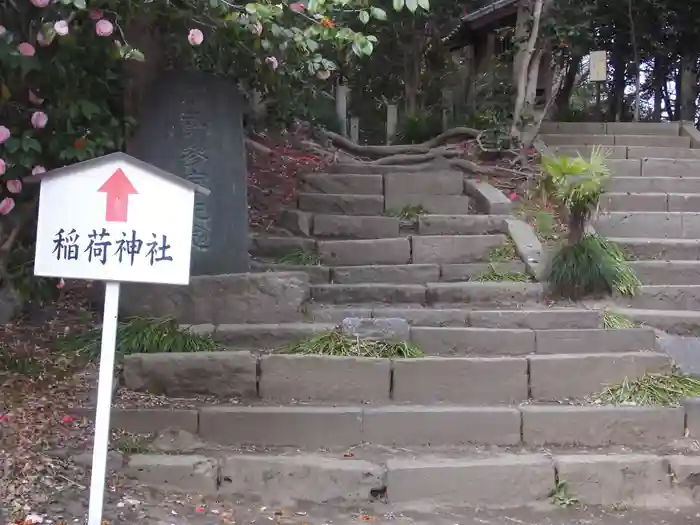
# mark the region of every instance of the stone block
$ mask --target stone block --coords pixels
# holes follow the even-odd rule
[[[610,135],[652,135],[675,136],[680,136],[680,124],[677,122],[662,123],[636,122],[608,122],[606,125],[606,133]]]
[[[394,196],[407,195],[462,195],[463,191],[463,173],[456,171],[443,171],[439,172],[431,171],[429,172],[421,172],[387,173],[384,176],[384,191],[388,200],[393,200]]]
[[[494,358],[458,358],[426,357],[418,359],[398,359],[394,361],[393,399],[397,402],[408,402],[418,404],[448,403],[470,405],[509,404],[528,400],[528,381],[527,360],[523,358],[498,357]]]
[[[414,307],[410,308],[392,307],[375,307],[372,312],[372,316],[376,318],[387,317],[397,317],[405,319],[410,325],[419,326],[432,326],[436,327],[455,326],[465,326],[469,311],[462,309],[439,309]]]
[[[374,216],[381,215],[384,209],[384,196],[378,195],[325,194],[317,193],[299,193],[298,198],[298,206],[300,210],[322,214],[332,214],[368,216]]]
[[[615,192],[660,193],[683,194],[691,194],[700,193],[700,177],[692,178],[688,177],[614,177],[609,180],[607,185],[608,191]],[[669,211],[684,211],[682,210],[675,210],[670,207],[677,206],[673,198],[669,197]]]
[[[539,354],[580,354],[590,353],[593,348],[598,353],[607,353],[630,352],[642,350],[656,350],[656,337],[652,328],[626,328],[614,330],[597,329],[577,330],[573,329],[541,330],[536,333],[537,346],[535,351]]]
[[[193,277],[188,286],[168,286],[139,283],[122,283],[120,301],[122,315],[148,317],[175,317],[180,323],[199,324],[253,323],[257,322],[272,323],[303,321],[302,306],[309,297],[309,276],[301,272],[269,272]]]
[[[490,272],[509,273],[517,273],[524,274],[527,270],[526,265],[521,261],[511,261],[507,262],[483,263],[449,264],[443,264],[440,266],[441,274],[439,280],[445,282],[462,282],[477,279],[481,276]]]
[[[548,146],[564,146],[568,145],[573,146],[593,146],[598,145],[611,146],[615,145],[615,137],[613,136],[602,134],[582,134],[578,135],[570,134],[550,134],[548,135],[540,135],[541,140]]]
[[[694,194],[689,194],[673,193],[668,195],[668,212],[695,212],[700,209],[700,195]]]
[[[418,231],[420,235],[481,235],[502,233],[506,230],[505,221],[509,216],[489,215],[423,215],[418,218]]]
[[[614,138],[615,145],[652,148],[657,147],[680,148],[690,148],[690,137],[672,136],[646,135],[616,135]]]
[[[399,318],[344,318],[341,324],[341,332],[352,337],[358,337],[362,339],[402,341],[408,341],[410,338],[410,328],[408,323],[405,319]]]
[[[433,501],[473,507],[518,507],[546,500],[555,482],[554,468],[551,460],[543,455],[511,455],[506,454],[497,457],[468,459],[455,459],[451,458],[422,460],[414,459],[390,459],[387,463],[387,495],[391,503],[421,501]]]
[[[529,301],[539,301],[544,295],[544,290],[541,284],[537,283],[505,282],[471,282],[467,283],[427,283],[427,300],[430,304],[447,303],[468,303],[482,305],[497,305],[501,306],[512,305],[520,305]]]
[[[665,460],[659,456],[640,454],[602,455],[581,454],[583,455],[554,456],[560,481],[566,482],[571,495],[586,505],[601,505],[605,506],[620,505],[645,506],[651,501],[662,501],[662,497],[670,493],[671,481]]]
[[[198,395],[212,395],[226,398],[235,397],[257,397],[257,359],[249,352],[222,352],[134,354],[125,357],[123,374],[125,385],[128,389],[176,397],[190,397]]]
[[[672,483],[674,491],[680,491],[686,494],[693,502],[697,503],[700,499],[700,487],[697,481],[700,477],[700,456],[690,456],[676,455],[665,458],[669,463]]]
[[[496,235],[456,236],[412,236],[412,246],[413,262],[417,264],[432,263],[462,263],[482,261],[487,260],[491,251],[504,245],[506,241],[505,235]]]
[[[316,334],[330,330],[334,328],[334,324],[306,323],[286,323],[284,324],[273,324],[219,325],[214,335],[215,340],[230,349],[248,349],[258,351],[264,349],[276,349],[290,343],[309,338]]]
[[[677,260],[700,260],[700,240],[684,239],[666,239],[660,238],[654,239],[637,238],[633,239],[621,239],[617,240],[618,244],[628,252],[632,257],[640,259]]]
[[[385,201],[385,210],[390,211],[397,211],[409,206],[418,206],[422,207],[425,213],[434,214],[445,214],[452,215],[467,214],[471,213],[471,201],[470,197],[462,195],[436,195],[414,194],[387,194]]]
[[[546,135],[551,134],[584,135],[584,134],[601,135],[606,135],[606,123],[584,122],[563,122],[543,121],[540,130],[540,134]]]
[[[634,380],[649,372],[669,371],[671,364],[669,357],[664,354],[649,352],[634,352],[630,353],[606,354],[564,354],[548,356],[529,356],[531,399],[543,401],[554,401],[568,399],[582,399],[589,395],[602,391],[605,387],[623,382],[625,379]],[[599,351],[594,346],[589,349]]]
[[[683,403],[686,415],[686,425],[689,438],[700,439],[700,397],[692,397],[690,398],[686,398]]]
[[[134,479],[143,484],[148,486],[179,491],[193,492],[212,495],[217,493],[218,465],[216,459],[195,455],[163,455],[137,454],[130,457],[123,473],[126,477]]]
[[[335,306],[329,305],[315,306],[311,311],[312,321],[320,323],[329,323],[340,324],[342,320],[348,317],[359,317],[363,318],[372,316],[372,308]]]
[[[392,238],[399,236],[399,219],[394,217],[383,217],[330,215],[318,214],[314,219],[313,232],[315,236],[326,238],[355,239],[369,239]]]
[[[555,146],[551,148],[553,154],[563,156],[576,157],[581,156],[585,159],[589,159],[593,151],[593,146]],[[603,149],[608,154],[608,158],[613,159],[627,159],[627,147],[623,146],[604,146]]]
[[[544,330],[549,331],[555,329],[560,329],[565,327],[573,329],[586,329],[603,328],[603,311],[585,309],[567,308],[553,309],[527,310],[475,310],[470,312],[468,323],[472,327]],[[569,354],[569,349],[562,346],[561,350]],[[567,330],[567,332],[579,333],[578,331]]]
[[[639,177],[642,175],[641,168],[641,159],[607,159],[606,163],[611,171],[613,178],[610,183],[619,177]],[[639,190],[631,190],[635,192]]]
[[[511,201],[498,189],[487,183],[466,179],[464,182],[464,192],[471,197],[477,210],[482,213],[491,214],[509,215],[512,213],[513,205]]]
[[[632,406],[536,406],[521,406],[523,418],[523,443],[530,445],[572,445],[591,446],[624,445],[640,447],[648,446],[652,447],[665,445],[684,436],[684,413],[682,408],[655,408]]]
[[[391,365],[389,360],[381,359],[335,356],[289,355],[268,355],[262,357],[260,363],[260,396],[264,399],[269,399],[285,403],[293,400],[318,402],[325,401],[353,403],[388,401],[390,393]]]
[[[301,501],[322,504],[330,502],[364,503],[371,499],[374,490],[381,490],[384,485],[384,472],[382,467],[366,461],[351,459],[335,458],[312,454],[287,456],[273,455],[230,455],[222,458],[220,494],[260,498],[264,504],[293,507]]]
[[[313,228],[313,224],[314,214],[309,213],[298,210],[291,210],[285,209],[280,212],[277,223],[280,227],[285,229],[295,235],[310,236]]]
[[[598,233],[607,237],[629,237],[682,238],[682,218],[680,213],[648,212],[633,213],[625,212],[610,212],[599,216],[594,226]]]
[[[471,444],[514,445],[520,443],[520,418],[517,409],[502,407],[427,406],[385,406],[364,409],[363,440],[368,443],[391,446],[437,446]]]
[[[332,174],[315,172],[313,173],[308,173],[302,176],[300,191],[305,193],[342,194],[367,195],[383,195],[383,187],[382,176],[378,174]]]
[[[324,264],[339,266],[377,265],[385,264],[387,265],[408,264],[411,259],[410,239],[401,237],[389,239],[318,241],[318,249],[321,260]]]
[[[631,159],[638,158],[643,159],[647,158],[668,159],[700,159],[700,150],[686,148],[664,147],[637,147],[631,146],[627,148],[627,158]]]
[[[158,433],[166,429],[183,430],[196,435],[198,428],[198,414],[196,410],[180,409],[141,408],[135,409],[125,409],[113,408],[111,412],[110,421],[111,428],[117,429],[136,434],[147,434]]]
[[[249,249],[251,256],[256,257],[280,258],[296,252],[313,253],[316,249],[316,240],[300,237],[271,237],[267,236],[251,235]]]
[[[341,447],[359,444],[362,440],[362,408],[339,407],[282,406],[278,407],[210,406],[200,409],[200,420],[199,435],[201,439],[224,445],[286,446],[314,449],[337,446]]]
[[[647,285],[653,284],[674,285],[694,285],[700,282],[700,261],[666,260],[659,260],[657,261],[633,261],[630,263],[641,282]]]
[[[601,209],[605,211],[627,211],[634,212],[638,211],[647,212],[662,212],[669,211],[669,196],[665,193],[606,193],[602,195],[600,203]]]
[[[700,285],[681,286],[661,285],[643,285],[634,297],[625,297],[624,302],[632,308],[643,309],[678,310],[700,311]]]
[[[334,267],[332,273],[332,282],[340,284],[376,283],[421,284],[439,281],[440,277],[440,267],[435,264],[406,264],[404,265],[380,265],[358,266]]]
[[[375,303],[382,304],[403,303],[424,304],[426,290],[424,286],[418,285],[392,284],[334,284],[332,285],[315,285],[312,290],[312,297],[316,302],[336,304],[352,304]]]
[[[310,284],[326,284],[330,282],[330,270],[328,267],[312,265],[302,265],[267,263],[256,261],[251,261],[251,272],[299,272],[308,274]]]
[[[539,280],[541,280],[545,267],[544,251],[541,243],[532,227],[524,221],[509,218],[506,222],[506,229],[515,246],[516,251],[521,260],[526,264],[529,273]]]
[[[687,177],[689,178],[700,177],[700,160],[694,159],[686,159],[678,158],[674,159],[666,158],[644,158],[642,161],[642,169],[641,174],[646,177]]]
[[[501,329],[463,327],[434,327],[412,326],[411,331],[411,340],[422,348],[427,355],[454,355],[458,356],[469,355],[483,356],[506,355],[523,355],[534,352],[535,347],[535,334],[532,330],[515,329],[511,330]]]

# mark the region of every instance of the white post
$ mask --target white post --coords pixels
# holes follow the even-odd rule
[[[116,338],[117,334],[120,282],[106,282],[104,304],[98,384],[98,393],[96,411],[89,503],[88,525],[101,525],[104,500],[107,458],[110,434],[110,420],[112,399]]]
[[[336,113],[340,126],[340,131],[341,135],[346,136],[348,135],[347,114],[348,92],[348,87],[345,85],[338,84],[336,86],[335,96],[336,106]]]
[[[388,104],[387,107],[386,135],[386,141],[387,145],[392,144],[396,135],[397,130],[398,118],[398,106],[394,104]]]
[[[352,117],[350,120],[350,135],[351,139],[355,144],[359,143],[359,117]]]

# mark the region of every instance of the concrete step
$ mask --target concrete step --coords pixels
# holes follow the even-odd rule
[[[644,177],[678,177],[695,178],[700,177],[700,160],[684,158],[679,157],[670,159],[666,158],[661,159],[657,158],[644,158],[641,162],[641,169],[639,173]],[[700,149],[693,149],[692,152],[700,152]]]
[[[312,218],[312,231],[314,236],[320,238],[359,239],[391,238],[399,236],[400,220],[396,217],[372,216],[360,216],[316,214]]]
[[[512,220],[512,215],[433,215],[427,214],[421,215],[418,219],[418,233],[422,235],[479,235],[505,233],[507,230],[507,220]]]
[[[619,306],[613,306],[610,310],[625,316],[635,322],[673,334],[687,335],[689,334],[697,336],[700,331],[700,312],[688,310],[667,310],[645,309],[626,308]]]
[[[606,237],[670,238],[681,239],[700,239],[700,213],[677,212],[609,212],[600,215],[595,224],[596,231]]]
[[[693,212],[700,209],[700,194],[664,193],[619,193],[612,192],[604,194],[601,198],[601,209],[605,211],[632,212]]]
[[[317,193],[298,193],[298,206],[299,210],[303,211],[326,214],[334,214],[364,216],[380,216],[384,211],[384,195],[329,194]]]
[[[651,177],[629,176],[614,176],[609,181],[607,186],[609,191],[615,193],[633,193],[637,194],[656,193],[700,194],[700,177]]]
[[[589,158],[594,148],[593,146],[563,145],[559,145],[549,148],[553,154],[560,156],[567,156],[574,157],[581,156],[587,159]],[[627,154],[628,150],[626,146],[604,146],[605,151],[608,159],[627,159]]]
[[[343,194],[366,195],[383,195],[384,184],[382,175],[378,174],[341,174],[321,173],[316,172],[303,174],[301,178],[300,191],[306,193]]]
[[[634,261],[631,263],[637,275],[644,285],[691,285],[700,284],[700,261],[694,260],[656,260],[652,261]]]
[[[594,329],[603,327],[603,311],[580,308],[554,308],[503,310],[489,310],[450,308],[428,308],[417,305],[393,306],[380,306],[370,305],[350,307],[322,305],[313,305],[309,314],[316,323],[339,323],[345,318],[352,317],[371,318],[404,318],[411,326],[458,327],[469,326],[474,327],[489,328],[572,329]]]
[[[669,136],[680,136],[680,126],[679,122],[665,123],[627,122],[543,122],[540,131],[541,134],[567,134],[580,135],[584,134],[613,135],[646,135]]]
[[[627,297],[627,296],[616,298],[616,303],[630,308],[639,309],[666,310],[700,310],[700,284],[695,285],[645,285],[641,287],[634,297]]]
[[[165,428],[190,431],[208,443],[230,446],[255,445],[259,447],[295,447],[303,450],[356,446],[363,442],[379,445],[404,447],[419,446],[450,446],[470,444],[492,445],[559,446],[578,446],[599,447],[613,445],[640,447],[659,447],[685,437],[685,413],[683,408],[653,408],[630,406],[525,405],[520,407],[443,405],[437,406],[409,405],[394,405],[371,407],[361,405],[339,406],[298,405],[286,406],[240,406],[212,405],[194,409],[113,410],[113,427],[130,432],[158,432]]]
[[[473,206],[471,197],[464,195],[435,195],[427,194],[387,193],[385,201],[385,209],[386,213],[395,213],[407,207],[420,207],[425,213],[432,214],[467,215],[475,213],[475,207]]]
[[[612,237],[609,239],[622,247],[633,258],[644,260],[689,260],[691,261],[700,260],[700,239],[651,238],[641,237]]]
[[[432,356],[404,359],[389,359],[342,356],[273,354],[256,358],[247,352],[219,352],[213,361],[210,356],[197,354],[132,354],[124,360],[125,387],[154,393],[154,387],[171,396],[185,395],[217,396],[221,391],[221,377],[217,377],[217,371],[230,371],[238,369],[238,373],[227,378],[246,382],[252,379],[257,382],[257,396],[248,396],[249,400],[259,399],[281,403],[303,402],[324,403],[408,403],[428,405],[447,403],[473,406],[511,404],[529,400],[550,401],[584,398],[602,390],[608,385],[638,378],[648,372],[670,371],[672,361],[664,354],[651,352],[559,354],[528,356],[512,348],[512,341],[508,349],[499,350],[490,345],[493,354],[520,353],[518,357],[444,357]],[[427,328],[419,333],[417,327],[412,334],[417,339],[425,338],[426,331],[472,331],[477,341],[488,329],[471,329]],[[244,378],[242,362],[252,359],[256,364],[257,378]],[[423,348],[429,353],[438,350],[439,345],[424,344]],[[463,340],[460,347],[447,350],[464,352],[466,345]],[[531,331],[525,334],[533,340],[535,334]],[[466,352],[482,350],[473,346]],[[198,387],[191,385],[199,379]]]
[[[609,159],[687,159],[700,160],[700,149],[669,147],[627,146],[616,146],[603,146]],[[585,158],[589,158],[594,146],[562,145],[551,147],[552,152],[558,155],[575,156],[580,155]]]
[[[316,334],[335,329],[336,323],[282,323],[280,324],[248,324],[210,325],[195,325],[193,329],[200,333],[210,333],[215,340],[225,347],[240,349],[250,349],[258,351],[267,350],[276,350],[290,343],[311,337]]]
[[[681,148],[690,148],[690,137],[670,136],[636,135],[594,135],[590,134],[574,135],[557,134],[553,135],[542,135],[541,138],[548,146],[593,146],[597,145],[604,146],[666,147]]]
[[[461,447],[445,452],[432,447],[409,450],[364,446],[353,448],[352,457],[343,457],[342,451],[328,451],[273,453],[200,450],[197,454],[138,454],[130,457],[119,474],[142,485],[178,492],[193,492],[216,497],[221,501],[233,498],[251,500],[276,508],[283,502],[286,506],[307,508],[310,504],[324,505],[324,522],[345,523],[345,518],[327,520],[328,502],[367,509],[380,496],[393,506],[404,504],[431,509],[431,520],[410,521],[417,523],[452,523],[447,519],[458,515],[462,523],[550,523],[552,517],[541,512],[558,480],[565,480],[568,492],[583,506],[625,507],[647,507],[652,496],[669,502],[671,514],[660,518],[660,512],[631,519],[630,523],[692,523],[693,517],[681,515],[676,507],[680,501],[692,502],[692,481],[697,469],[697,458],[677,455],[665,456],[650,452],[634,453],[603,449],[594,453],[573,454],[569,451],[537,451],[516,453],[506,449],[493,450],[486,456],[473,447]],[[577,523],[604,524],[620,523],[616,517],[600,520],[587,509],[573,519]],[[435,514],[435,505],[449,506],[449,512]],[[520,509],[525,506],[538,508],[524,515]],[[385,525],[395,519],[393,512],[390,517],[377,522]],[[570,520],[572,509],[566,509],[565,519]],[[465,512],[462,506],[479,509]],[[505,508],[514,508],[513,517]],[[631,517],[626,509],[625,521]]]

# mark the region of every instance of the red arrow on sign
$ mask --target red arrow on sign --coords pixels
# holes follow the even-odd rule
[[[98,192],[106,193],[107,198],[106,207],[106,216],[105,220],[108,222],[126,222],[128,214],[128,201],[129,195],[138,194],[138,193],[129,179],[119,167],[100,188]]]

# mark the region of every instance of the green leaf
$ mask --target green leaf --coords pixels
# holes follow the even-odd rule
[[[403,9],[404,5],[404,0],[393,0],[393,9],[396,11],[400,11]]]
[[[364,24],[368,23],[370,19],[370,16],[368,12],[363,10],[362,12],[361,10],[358,16],[359,20]]]
[[[258,5],[253,3],[247,3],[245,7],[246,12],[250,14],[255,14],[257,11]]]
[[[423,9],[427,11],[430,8],[430,4],[429,0],[418,0],[418,5]]]
[[[411,13],[415,12],[418,6],[418,0],[405,0],[405,4],[407,8]]]
[[[372,7],[371,9],[371,13],[374,18],[378,20],[386,20],[387,16],[386,12],[382,9],[377,7]]]
[[[73,0],[73,5],[78,9],[86,9],[86,0]]]
[[[15,137],[10,137],[2,144],[8,153],[15,153],[20,149],[21,143],[19,139]]]

